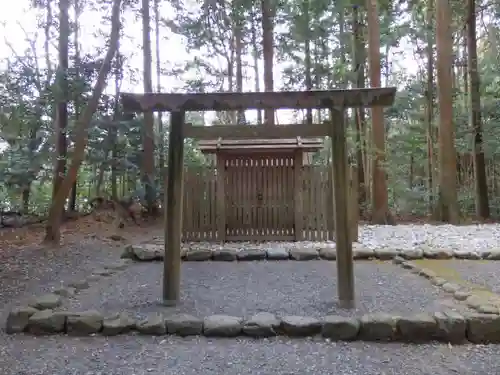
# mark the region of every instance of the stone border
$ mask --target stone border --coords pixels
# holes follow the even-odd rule
[[[454,312],[421,313],[404,317],[382,313],[368,314],[359,318],[336,316],[327,316],[321,319],[303,316],[286,316],[279,318],[269,312],[261,312],[246,320],[239,317],[224,315],[215,315],[199,318],[186,314],[166,316],[156,313],[144,319],[136,321],[125,313],[121,313],[106,317],[95,310],[78,312],[56,311],[48,309],[40,310],[30,306],[14,309],[9,315],[5,331],[10,334],[24,332],[35,335],[44,335],[65,333],[71,336],[103,335],[108,336],[130,333],[159,336],[163,335],[221,337],[244,337],[261,338],[278,336],[297,337],[306,337],[319,336],[332,341],[408,342],[417,343],[436,341],[458,344],[469,342],[479,344],[500,342],[500,316],[489,314],[474,314],[463,316]]]
[[[482,314],[500,315],[500,296],[492,292],[488,292],[484,290],[478,290],[457,284],[440,276],[433,271],[424,267],[420,267],[413,262],[404,259],[398,256],[393,259],[393,263],[399,265],[403,268],[409,270],[413,273],[423,277],[429,280],[434,285],[441,288],[445,292],[452,295],[454,299],[466,305],[470,308]],[[492,295],[485,296],[485,294],[490,294]],[[500,331],[500,325],[497,329]]]
[[[260,248],[247,245],[245,249],[237,250],[232,247],[221,247],[217,249],[199,247],[181,248],[181,258],[185,261],[221,261],[225,262],[244,261],[263,261],[294,260],[299,261],[320,260],[336,260],[336,250],[334,245],[322,248],[308,247],[287,248],[281,247]],[[356,244],[353,247],[353,259],[358,260],[376,260],[388,261],[400,256],[405,260],[430,259],[446,260],[451,258],[474,260],[500,260],[500,251],[488,251],[480,253],[474,251],[462,250],[419,248],[402,250],[382,248],[373,250]],[[162,245],[150,244],[126,245],[120,258],[138,261],[162,261],[164,256]]]

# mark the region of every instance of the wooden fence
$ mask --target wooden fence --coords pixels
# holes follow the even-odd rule
[[[217,209],[217,169],[213,167],[186,167],[184,175],[183,241],[216,241],[220,238],[217,233],[218,214]],[[275,191],[269,199],[273,204],[265,204],[257,210],[253,209],[253,214],[248,211],[242,210],[235,211],[234,207],[242,207],[234,202],[234,197],[238,196],[247,201],[251,193],[249,189],[250,183],[244,179],[234,179],[229,176],[225,180],[225,190],[226,220],[230,221],[234,215],[246,215],[244,220],[249,228],[255,227],[254,232],[262,232],[262,228],[258,228],[262,222],[287,223],[293,231],[288,230],[285,236],[268,233],[266,239],[293,239],[294,220],[293,203],[294,195],[289,193],[294,189],[288,185],[293,184],[293,180],[279,181],[273,181],[274,188],[269,191]],[[303,166],[300,181],[300,190],[302,196],[301,225],[303,232],[302,239],[312,241],[322,241],[333,237],[333,218],[328,218],[327,213],[328,206],[332,204],[333,197],[331,193],[328,166]],[[357,237],[357,188],[352,188],[353,195],[350,200],[351,221],[353,229],[352,236]],[[231,227],[227,226],[226,238],[230,239],[238,237],[231,232]],[[247,240],[259,239],[252,236],[250,232],[241,238]],[[281,202],[276,202],[276,196],[284,197]],[[284,194],[276,194],[276,189],[284,190]],[[287,214],[288,218],[277,218],[282,214]],[[355,181],[351,181],[352,186],[356,186]],[[262,219],[267,215],[267,220]]]

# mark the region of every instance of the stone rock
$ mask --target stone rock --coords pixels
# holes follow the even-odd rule
[[[488,260],[500,260],[500,249],[494,249],[489,251],[485,253],[484,254],[484,258]]]
[[[380,248],[374,250],[375,257],[380,260],[384,261],[385,260],[391,260],[399,254],[399,251],[395,249],[384,248]]]
[[[66,319],[66,314],[63,312],[55,312],[51,310],[47,309],[47,310],[38,311],[30,317],[28,321],[27,330],[31,333],[36,335],[49,334],[59,333],[64,331]]]
[[[155,335],[162,335],[166,334],[167,330],[165,320],[163,316],[157,313],[155,313],[136,323],[136,328],[138,332],[142,334]]]
[[[62,301],[60,296],[53,293],[49,293],[51,294],[47,294],[37,297],[33,298],[28,304],[29,306],[39,310],[52,309],[56,308],[62,305]]]
[[[75,288],[77,291],[80,290],[86,289],[90,287],[89,281],[85,279],[81,279],[83,280],[78,280],[72,281],[67,283],[67,286],[70,287]]]
[[[97,275],[92,275],[94,274],[87,276],[86,279],[89,283],[91,283],[99,281],[101,277]]]
[[[142,261],[159,261],[163,260],[164,256],[164,250],[163,246],[152,244],[143,244],[139,245],[133,246],[133,251],[137,260]]]
[[[319,256],[321,259],[328,260],[336,260],[337,256],[336,252],[336,248],[328,247],[324,248],[319,249]]]
[[[441,286],[447,283],[447,280],[441,277],[436,276],[429,279],[432,284],[436,286]]]
[[[455,292],[454,291],[453,297],[458,301],[465,301],[467,298],[471,296],[471,292],[464,290],[459,290]]]
[[[279,328],[281,322],[274,314],[267,312],[259,312],[251,317],[244,323],[243,328],[243,333],[247,335],[253,337],[271,337],[277,334],[276,330]]]
[[[125,246],[121,255],[121,259],[127,259],[136,260],[136,258],[133,245],[132,247],[130,244]]]
[[[453,251],[453,256],[458,259],[476,260],[480,260],[481,256],[476,252],[472,250],[457,249]]]
[[[401,263],[401,267],[404,269],[412,270],[416,269],[420,271],[420,268],[419,268],[413,263],[409,261],[405,261]]]
[[[482,305],[484,305],[486,301],[486,299],[480,296],[472,294],[465,300],[466,305],[470,307],[470,308],[477,309]]]
[[[106,336],[114,336],[125,333],[129,332],[135,328],[135,322],[133,318],[128,315],[124,313],[120,313],[113,316],[107,317],[103,320],[102,327],[102,334]]]
[[[267,254],[267,259],[270,260],[286,260],[290,259],[290,255],[289,251],[285,248],[281,247],[272,247],[274,248],[269,248],[266,250]]]
[[[7,318],[5,330],[7,334],[11,334],[15,333],[24,332],[28,326],[29,318],[40,310],[38,310],[32,307],[26,306],[24,307],[19,307],[12,309],[9,313]]]
[[[498,307],[488,304],[483,304],[485,305],[481,305],[476,309],[479,313],[486,314],[499,314],[500,312]]]
[[[344,341],[356,339],[360,329],[360,321],[355,318],[344,317],[340,316],[331,315],[324,318],[321,333],[323,337],[328,338],[334,340],[344,340]]]
[[[404,258],[400,255],[395,256],[392,260],[393,264],[401,265],[404,261],[405,263],[405,258]]]
[[[356,260],[367,260],[372,258],[376,256],[374,250],[368,248],[363,246],[353,246],[353,259]]]
[[[400,251],[402,252],[399,253],[401,257],[407,260],[413,260],[422,259],[424,256],[424,251],[421,249],[415,248],[411,248],[413,249],[405,249]]]
[[[107,269],[97,269],[93,271],[92,270],[92,274],[96,276],[110,276],[114,274],[113,270]]]
[[[218,249],[213,252],[213,260],[216,261],[229,261],[229,262],[237,260],[237,258],[236,251],[232,249]]]
[[[72,287],[60,287],[53,290],[54,295],[55,294],[62,297],[71,297],[75,296],[76,293],[76,289]]]
[[[237,259],[240,261],[253,261],[262,260],[266,259],[267,254],[266,250],[258,248],[250,248],[246,249],[241,249],[241,250],[237,252]]]
[[[431,279],[437,277],[436,273],[434,271],[424,268],[422,268],[418,273],[419,275],[424,277],[427,279]]]
[[[66,331],[68,334],[77,336],[80,335],[89,335],[94,334],[100,332],[103,326],[104,317],[98,311],[92,310],[77,312],[71,312],[67,313],[66,327]]]
[[[454,293],[460,290],[461,288],[462,287],[458,285],[453,283],[448,282],[444,284],[441,287],[445,292],[450,293]]]
[[[479,313],[467,315],[467,338],[470,342],[478,344],[483,343],[483,344],[490,343],[500,343],[500,316],[491,314],[482,314]]]
[[[205,318],[203,322],[203,334],[208,337],[235,337],[239,335],[242,331],[243,326],[241,318],[233,316],[225,315],[212,315]]]
[[[165,320],[166,327],[167,333],[171,334],[175,334],[181,336],[186,336],[201,335],[203,332],[203,320],[191,315],[187,314],[175,314],[177,315],[168,316]]]
[[[212,250],[208,249],[200,248],[198,249],[191,249],[186,252],[185,260],[188,261],[207,261],[212,259]]]
[[[298,337],[313,336],[320,333],[322,328],[322,322],[318,319],[312,317],[300,316],[285,316],[281,318],[280,331],[289,336],[294,337]]]
[[[391,341],[397,338],[397,324],[399,317],[384,313],[375,313],[373,314],[369,314],[362,316],[360,320],[361,324],[359,334],[360,338],[365,341]]]
[[[461,315],[454,311],[450,310],[445,312],[437,312],[434,314],[434,318],[436,321],[437,326],[436,330],[435,339],[442,341],[456,344],[465,341],[467,324],[466,319]]]
[[[319,255],[317,250],[316,249],[308,248],[293,248],[289,250],[291,260],[302,261],[314,260],[319,259]]]
[[[397,323],[399,337],[404,341],[414,343],[430,341],[436,336],[437,330],[437,323],[435,319],[432,315],[424,313],[420,313],[412,316],[400,317]]]
[[[453,258],[453,251],[449,249],[445,249],[443,248],[439,249],[435,249],[428,247],[427,247],[423,249],[424,257],[430,259],[437,259],[442,260],[449,259]]]

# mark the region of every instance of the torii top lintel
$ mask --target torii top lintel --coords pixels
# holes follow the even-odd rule
[[[204,111],[219,111],[257,109],[302,109],[315,108],[320,109],[389,106],[393,104],[396,91],[396,87],[387,87],[383,88],[343,89],[320,91],[287,91],[281,92],[203,93],[180,94],[150,93],[141,94],[121,93],[121,99],[124,110],[128,112],[150,112],[154,111],[171,112]]]

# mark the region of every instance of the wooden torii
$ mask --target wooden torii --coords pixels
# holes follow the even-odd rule
[[[162,111],[171,113],[171,122],[168,153],[168,168],[167,187],[165,197],[165,248],[163,286],[163,303],[170,306],[177,304],[180,298],[181,243],[183,207],[183,169],[184,138],[192,138],[203,140],[212,140],[221,138],[240,139],[256,139],[260,138],[277,139],[301,137],[310,138],[331,136],[332,174],[334,182],[333,202],[335,215],[335,229],[337,256],[338,296],[340,306],[346,308],[354,308],[355,292],[352,247],[352,241],[348,226],[348,173],[346,131],[344,111],[348,108],[391,106],[395,99],[396,87],[342,90],[270,92],[221,93],[172,94],[154,93],[137,94],[127,93],[120,94],[124,110],[128,112],[147,112]],[[193,126],[185,123],[185,111],[232,111],[252,109],[310,109],[330,109],[331,122],[319,124],[301,124],[285,126],[260,125],[256,126],[240,125],[220,125],[207,127]]]

